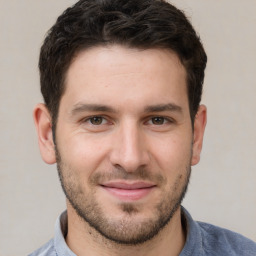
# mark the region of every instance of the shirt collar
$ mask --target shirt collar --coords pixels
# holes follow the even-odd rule
[[[194,221],[189,213],[185,208],[181,206],[181,211],[182,217],[185,222],[186,228],[186,234],[187,232],[186,238],[186,242],[181,253],[180,252],[180,256],[186,256],[195,255],[199,256],[203,255],[202,238],[200,230],[200,228],[197,222]]]
[[[61,255],[70,256],[76,256],[70,249],[67,245],[65,239],[65,235],[66,237],[68,229],[67,220],[67,211],[64,211],[59,217],[56,222],[55,227],[55,228],[54,246],[57,256],[63,256]]]

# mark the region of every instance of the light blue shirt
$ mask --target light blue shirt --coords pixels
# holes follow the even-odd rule
[[[241,235],[222,228],[211,225],[206,223],[194,221],[188,212],[182,207],[182,213],[186,221],[187,235],[185,246],[179,256],[256,256],[256,243],[246,238]],[[67,214],[65,210],[56,221],[54,238],[30,255],[28,256],[76,256],[69,248],[66,243],[64,238],[67,233]]]

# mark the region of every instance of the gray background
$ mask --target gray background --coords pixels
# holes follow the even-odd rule
[[[194,168],[188,194],[184,203],[195,219],[210,222],[236,231],[256,241],[256,169],[255,165],[256,151],[256,81],[255,77],[256,69],[256,0],[189,0],[185,1],[175,0],[174,3],[185,11],[200,34],[209,58],[206,76],[203,102],[208,108],[208,121],[201,163]],[[37,145],[36,136],[32,118],[32,109],[36,103],[42,101],[39,91],[39,82],[37,66],[39,49],[45,34],[60,13],[68,6],[76,2],[69,0],[0,0],[0,140],[0,256],[26,255],[45,242],[53,235],[55,219],[65,207],[65,200],[60,187],[55,166],[48,166],[42,162]]]

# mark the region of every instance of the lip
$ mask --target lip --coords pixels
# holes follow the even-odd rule
[[[155,189],[156,185],[149,182],[140,181],[132,182],[115,181],[111,181],[100,185],[108,193],[122,201],[136,201],[146,197],[150,192]]]

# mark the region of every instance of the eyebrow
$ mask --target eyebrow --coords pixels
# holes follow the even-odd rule
[[[97,112],[104,112],[117,113],[117,111],[111,107],[106,105],[98,104],[90,104],[78,103],[77,105],[76,103],[70,113],[73,115],[84,112],[88,111]],[[167,104],[160,104],[147,106],[144,108],[144,112],[161,112],[166,111],[179,112],[181,113],[182,112],[182,108],[179,106],[173,103],[169,103]]]
[[[145,107],[144,111],[147,112],[161,112],[165,111],[180,112],[180,113],[182,112],[182,108],[179,106],[173,103],[170,103],[166,104],[162,104],[149,106]]]
[[[115,113],[116,111],[112,108],[108,106],[99,104],[88,104],[78,103],[77,105],[76,103],[71,111],[71,113],[72,115],[87,111],[98,112],[110,112]]]

